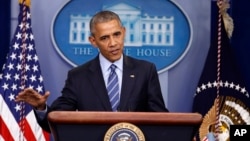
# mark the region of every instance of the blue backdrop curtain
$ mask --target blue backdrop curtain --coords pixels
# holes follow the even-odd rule
[[[10,6],[11,0],[3,0],[5,1],[1,1],[0,8],[0,18],[1,22],[0,31],[0,69],[1,67],[0,71],[2,71],[2,66],[4,63],[6,58],[5,58],[9,48],[10,38],[10,31],[11,27],[10,20],[11,18],[10,14],[11,8]]]

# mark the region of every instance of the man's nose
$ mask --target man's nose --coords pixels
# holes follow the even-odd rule
[[[114,37],[110,37],[110,45],[112,46],[116,45],[116,39]]]

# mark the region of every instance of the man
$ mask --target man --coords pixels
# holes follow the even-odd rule
[[[43,96],[31,89],[26,89],[16,97],[16,101],[24,101],[32,105],[37,110],[35,110],[38,115],[38,121],[43,128],[49,130],[46,118],[41,115],[47,111],[62,110],[68,110],[72,111],[76,110],[83,111],[147,111],[166,112],[168,111],[165,106],[162,95],[158,76],[155,65],[149,62],[132,58],[123,54],[125,33],[126,31],[122,24],[118,15],[110,11],[102,11],[93,16],[90,22],[90,30],[91,34],[89,38],[90,43],[95,47],[99,49],[100,52],[97,57],[90,61],[69,71],[65,86],[62,91],[62,95],[55,100],[50,107],[46,105],[46,101],[49,95],[49,91]],[[109,84],[109,77],[111,70],[110,65],[114,66],[115,70],[111,73],[115,76],[112,80],[115,85]],[[110,99],[109,87],[111,87],[114,94],[112,99]],[[118,79],[118,83],[114,81]]]

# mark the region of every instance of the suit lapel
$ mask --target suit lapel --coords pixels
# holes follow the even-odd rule
[[[110,101],[109,103],[109,99],[106,88],[102,73],[100,66],[99,58],[97,56],[91,64],[89,68],[90,73],[89,78],[90,82],[91,81],[93,88],[94,86],[94,91],[96,91],[97,92],[92,94],[96,94],[99,98],[101,103],[99,104],[103,104],[103,107],[108,111],[112,111]]]
[[[122,83],[121,96],[120,100],[120,104],[119,108],[122,110],[126,110],[125,111],[129,110],[128,107],[128,103],[129,105],[128,101],[132,92],[132,90],[135,85],[136,75],[137,77],[136,73],[134,69],[133,62],[132,64],[131,59],[128,58],[128,57],[124,55],[123,70]]]

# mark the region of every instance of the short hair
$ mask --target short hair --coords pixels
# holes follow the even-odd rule
[[[91,34],[92,35],[94,35],[95,30],[94,27],[97,23],[101,23],[106,22],[113,20],[117,20],[120,24],[122,27],[122,23],[119,16],[115,13],[114,12],[105,10],[106,11],[101,11],[95,14],[90,21],[89,26]]]

